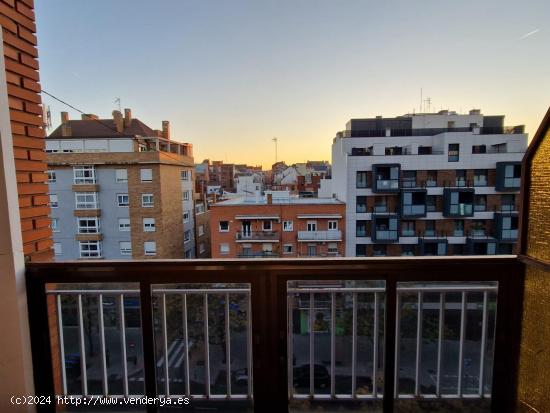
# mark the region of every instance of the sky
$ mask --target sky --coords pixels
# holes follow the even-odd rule
[[[122,108],[131,107],[133,115],[153,128],[161,129],[161,120],[170,120],[173,139],[193,144],[196,163],[206,158],[233,163],[262,164],[267,170],[275,160],[274,136],[278,138],[278,159],[288,163],[330,159],[332,139],[350,118],[400,115],[420,110],[420,89],[424,98],[430,97],[432,110],[449,109],[464,113],[475,107],[488,115],[506,114],[506,125],[524,124],[531,138],[550,103],[550,2],[546,0],[405,1],[245,0],[93,0],[50,0],[36,2],[41,88],[85,112],[110,117],[119,97]],[[75,111],[44,95],[43,102],[50,106],[54,127],[60,123],[59,111],[69,111],[72,120],[81,116]]]

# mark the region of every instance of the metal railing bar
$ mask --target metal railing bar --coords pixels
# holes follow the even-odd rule
[[[357,393],[356,379],[357,349],[357,292],[353,292],[352,295],[352,379],[351,383],[352,387],[352,397],[356,399]]]
[[[486,348],[487,337],[488,309],[488,293],[484,291],[483,298],[482,323],[481,341],[480,356],[479,379],[479,384],[478,393],[481,398],[483,396],[484,384],[485,363],[484,363]]]
[[[460,323],[459,355],[458,376],[457,392],[459,397],[461,397],[463,392],[462,385],[463,364],[464,352],[465,333],[466,325],[466,312],[467,292],[462,292],[461,314]]]
[[[333,398],[335,395],[335,386],[336,382],[335,373],[335,358],[336,354],[335,347],[336,346],[335,339],[335,331],[336,321],[335,323],[336,315],[336,303],[335,294],[333,291],[331,294],[331,323],[330,328],[331,352],[330,377],[331,375],[330,389],[330,393]]]
[[[71,290],[64,289],[60,290],[47,290],[45,294],[51,294],[56,295],[54,294],[75,295],[95,295],[102,294],[106,295],[129,294],[133,294],[138,295],[140,292],[140,290],[130,289],[97,289],[91,290],[77,289]]]
[[[108,395],[108,379],[107,366],[106,353],[105,334],[105,330],[103,308],[103,294],[98,294],[98,300],[99,330],[101,360],[102,380],[102,385],[103,395],[106,396]]]
[[[204,336],[204,354],[205,360],[204,364],[205,370],[205,385],[206,395],[209,399],[211,395],[210,390],[210,370],[209,347],[209,334],[208,311],[208,293],[205,292],[204,295],[203,316]]]
[[[190,379],[189,356],[189,342],[188,331],[187,308],[187,295],[183,293],[182,298],[182,322],[184,346],[184,363],[185,365],[184,370],[185,392],[185,396],[190,396]]]
[[[378,293],[374,292],[374,312],[373,335],[373,361],[372,384],[372,393],[373,397],[376,397],[378,392],[377,389],[377,372],[378,358],[379,324],[379,298]]]
[[[247,388],[248,393],[247,396],[250,400],[253,396],[253,380],[252,376],[253,370],[253,354],[252,349],[253,345],[252,336],[252,296],[248,295],[247,321],[247,373],[248,377]]]
[[[394,355],[395,359],[394,374],[394,397],[397,397],[399,393],[399,367],[400,359],[399,361],[400,345],[400,333],[401,311],[401,295],[396,291],[396,304],[395,327],[395,344]]]
[[[294,398],[294,390],[293,383],[294,379],[293,360],[293,313],[294,296],[291,294],[287,294],[287,323],[288,327],[287,338],[287,358],[288,390],[288,394],[290,398]]]
[[[226,370],[227,392],[227,396],[230,397],[231,395],[231,356],[230,333],[230,314],[229,297],[230,299],[229,293],[225,293],[225,333],[226,349],[225,347],[226,355],[225,359],[226,363]]]
[[[120,328],[121,350],[122,361],[123,373],[123,387],[124,397],[128,397],[129,393],[128,382],[128,374],[127,357],[126,340],[125,323],[124,300],[124,295],[120,294],[118,298],[119,303],[119,307],[120,315],[119,313]]]
[[[165,389],[165,393],[166,397],[170,397],[169,368],[169,363],[168,340],[167,326],[166,305],[166,294],[163,294],[161,304],[162,318],[161,320],[162,324],[163,346],[164,369]]]
[[[230,293],[235,294],[239,293],[246,294],[250,294],[251,290],[246,288],[240,289],[216,289],[206,288],[204,289],[153,289],[152,292],[153,294],[157,293],[172,294],[202,294],[206,293],[211,294],[225,294]]]
[[[310,381],[310,396],[313,396],[315,392],[314,391],[314,294],[310,292],[309,296],[310,300],[309,325],[310,323],[309,334],[309,351],[310,349],[309,357],[310,367],[309,365]]]
[[[436,396],[439,397],[441,389],[441,374],[442,358],[444,326],[445,302],[445,293],[441,291],[440,295],[440,299],[439,303],[440,307],[438,325],[438,334],[437,357],[437,362],[436,385]]]
[[[81,371],[81,380],[82,392],[84,396],[88,395],[87,377],[86,362],[85,340],[84,333],[83,318],[82,299],[82,295],[78,294],[77,299],[78,324],[79,332],[79,347],[81,358],[80,357]]]
[[[423,305],[423,292],[418,292],[417,301],[417,326],[416,349],[415,372],[415,388],[414,392],[415,396],[421,395],[420,394],[421,361],[422,339]]]
[[[61,294],[56,294],[57,315],[58,329],[58,335],[60,351],[61,374],[62,380],[62,387],[63,395],[67,395],[67,380],[66,373],[65,356],[63,328],[62,311]]]

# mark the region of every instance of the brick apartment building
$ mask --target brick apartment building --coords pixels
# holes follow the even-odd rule
[[[221,161],[213,161],[209,168],[209,184],[219,184],[222,190],[228,192],[234,192],[235,190],[234,176],[235,176],[235,164],[226,164]]]
[[[211,207],[211,241],[213,258],[293,257],[310,257],[343,256],[345,251],[345,204],[333,198],[322,199],[290,197],[288,193],[268,192],[265,196],[243,197],[218,203]]]
[[[164,120],[162,132],[153,130],[139,120],[132,117],[131,109],[125,109],[124,116],[118,111],[113,111],[113,119],[99,119],[94,115],[83,115],[81,120],[69,120],[67,112],[62,112],[62,124],[49,135],[46,141],[49,192],[55,255],[56,260],[105,258],[110,259],[153,258],[195,258],[194,191],[192,145],[171,140],[169,123]]]
[[[332,167],[331,191],[340,199],[346,200],[347,231],[346,256],[421,255],[460,255],[511,254],[517,252],[518,219],[521,161],[527,146],[527,138],[522,126],[504,127],[504,116],[484,116],[477,110],[464,115],[446,111],[435,114],[420,114],[389,118],[353,119],[348,122],[346,130],[337,134],[332,147],[333,162]]]
[[[196,252],[195,256],[202,259],[211,258],[211,232],[210,228],[211,216],[211,212],[207,201],[198,199],[195,203],[195,242]]]

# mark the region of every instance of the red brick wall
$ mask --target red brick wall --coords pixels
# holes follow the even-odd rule
[[[0,23],[2,30],[9,106],[14,147],[14,153],[17,176],[21,222],[25,256],[31,261],[48,260],[53,257],[51,236],[47,190],[48,192],[44,146],[44,131],[42,127],[42,113],[37,56],[38,57],[35,20],[33,0],[0,0]]]

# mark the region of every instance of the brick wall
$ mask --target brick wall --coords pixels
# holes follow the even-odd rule
[[[42,127],[42,114],[38,67],[38,57],[35,20],[33,0],[0,0],[0,24],[2,28],[3,43],[9,105],[18,187],[24,253],[29,261],[49,260],[53,257],[51,236],[47,191],[48,191],[44,147],[44,131]]]

